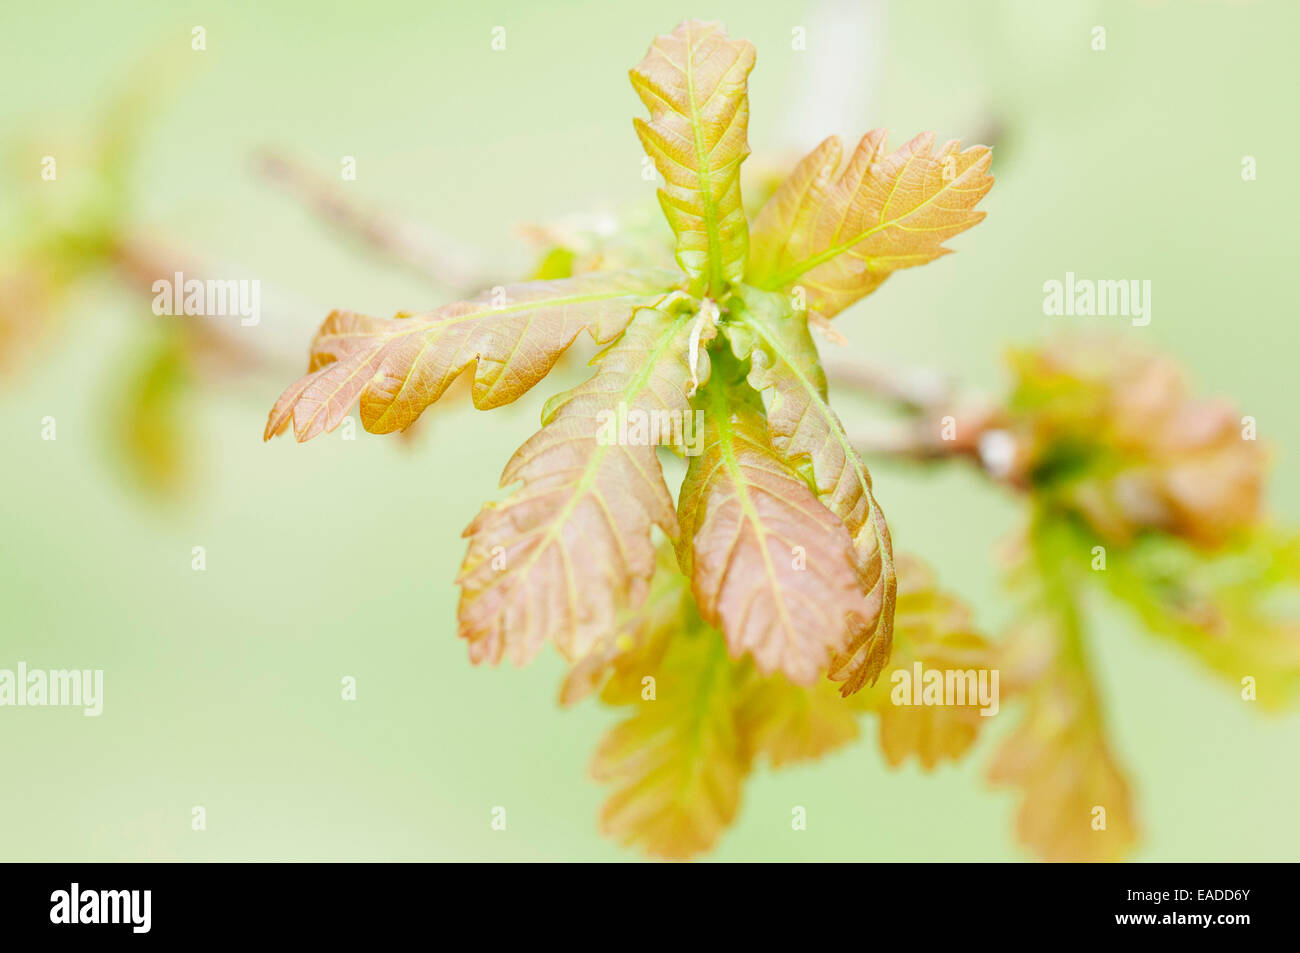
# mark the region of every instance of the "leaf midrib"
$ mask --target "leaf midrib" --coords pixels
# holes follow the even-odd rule
[[[929,197],[912,208],[887,221],[881,220],[873,227],[859,233],[849,240],[835,244],[818,254],[799,262],[780,273],[765,279],[761,287],[770,290],[783,287],[803,274],[851,249],[882,230],[895,226],[953,188],[968,173],[967,169]],[[882,207],[882,215],[898,186],[907,167],[906,164],[897,176],[889,198]],[[909,165],[914,156],[909,156]]]
[[[722,388],[714,387],[712,391],[711,410],[718,428],[720,452],[723,459],[723,465],[735,489],[737,500],[745,519],[753,525],[759,538],[759,549],[762,553],[766,578],[775,598],[787,644],[797,649],[794,626],[786,606],[782,588],[777,578],[766,543],[769,535],[764,528],[764,522],[748,493],[748,481],[742,472],[733,444],[736,437],[731,425],[730,412],[726,395]]]
[[[696,98],[694,75],[694,38],[691,27],[688,23],[687,34],[685,75],[690,112],[689,118],[697,157],[697,176],[703,201],[705,226],[709,249],[709,279],[710,293],[715,297],[719,296],[723,289],[722,251],[716,199],[713,194],[710,158],[703,141],[703,130]]]
[[[519,575],[525,575],[540,556],[556,539],[559,527],[563,526],[580,499],[590,492],[595,482],[600,463],[613,445],[604,445],[597,443],[597,448],[586,464],[582,478],[578,481],[559,515],[554,519],[519,571]],[[659,360],[674,340],[689,315],[680,315],[665,325],[651,353],[643,365],[620,394],[620,400],[629,403],[643,389]],[[572,573],[568,573],[568,593],[570,611],[578,603],[573,589]],[[509,576],[503,575],[497,584],[504,581]]]
[[[745,325],[763,340],[766,345],[786,366],[808,396],[837,442],[865,495],[871,497],[871,489],[864,475],[864,468],[829,406],[822,398],[819,391],[796,364],[792,357],[761,323],[748,318],[742,318]],[[817,497],[827,496],[817,487]]]

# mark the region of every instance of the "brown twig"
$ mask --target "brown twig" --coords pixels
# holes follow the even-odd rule
[[[160,279],[170,280],[178,272],[196,278],[200,272],[186,256],[171,247],[135,236],[122,236],[113,241],[107,252],[108,262],[119,279],[134,292],[152,297],[154,282]],[[190,344],[192,353],[208,362],[216,369],[225,373],[242,372],[267,366],[267,356],[251,346],[246,337],[224,333],[208,318],[200,315],[198,320],[178,322],[178,326]]]
[[[898,370],[844,359],[833,359],[825,363],[833,381],[895,406],[907,415],[901,419],[879,420],[849,436],[853,446],[865,459],[884,457],[921,463],[960,459],[973,464],[993,481],[1018,488],[1024,487],[1015,435],[1007,428],[1005,413],[988,400],[978,397],[957,397],[951,378],[923,369]]]
[[[441,288],[468,293],[490,284],[477,255],[462,245],[432,229],[365,206],[345,196],[340,187],[301,163],[273,150],[264,150],[257,158],[257,168],[265,178],[279,186],[336,229],[359,241],[386,258],[400,264]]]
[[[950,403],[953,396],[953,386],[950,378],[936,371],[925,369],[898,370],[835,355],[824,360],[824,367],[831,382],[888,402],[912,412],[919,412]]]

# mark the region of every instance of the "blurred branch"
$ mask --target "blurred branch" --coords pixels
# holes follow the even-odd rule
[[[358,241],[380,255],[401,265],[442,289],[451,289],[457,293],[469,293],[491,283],[477,255],[452,239],[426,226],[404,220],[365,206],[345,196],[338,185],[301,163],[269,148],[257,156],[257,168],[262,176],[282,189],[335,229]]]
[[[937,406],[950,403],[953,396],[952,381],[948,376],[932,369],[897,369],[832,355],[823,361],[829,379],[833,382],[899,406],[912,412],[923,412]]]
[[[866,459],[885,457],[917,463],[931,463],[947,460],[963,460],[973,464],[990,480],[1020,489],[1024,488],[1015,468],[1018,451],[1014,435],[1005,426],[1004,414],[983,397],[959,397],[952,377],[927,368],[892,368],[835,356],[824,361],[830,382],[897,407],[907,415],[902,419],[878,420],[849,434],[852,445]]]
[[[170,281],[177,272],[197,279],[204,269],[198,268],[180,252],[161,243],[130,236],[122,236],[115,239],[106,251],[108,264],[119,279],[134,292],[151,297],[155,294],[154,284],[159,278]],[[210,317],[201,315],[195,319],[175,322],[188,342],[193,355],[210,363],[214,369],[226,373],[243,372],[267,365],[268,356],[252,345],[249,337],[230,333]]]

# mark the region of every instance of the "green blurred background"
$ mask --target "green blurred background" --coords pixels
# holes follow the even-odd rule
[[[751,82],[750,161],[779,160],[834,131],[853,139],[872,126],[981,141],[997,133],[988,221],[952,242],[959,254],[900,276],[836,321],[852,352],[881,361],[949,368],[977,387],[1000,388],[1004,349],[1059,330],[1109,326],[1185,361],[1198,392],[1231,396],[1276,451],[1269,503],[1281,522],[1300,523],[1300,427],[1295,398],[1300,130],[1296,123],[1299,5],[1275,2],[709,2],[701,5],[610,2],[293,3],[6,4],[0,16],[1,139],[76,141],[95,125],[109,97],[141,67],[163,99],[132,170],[135,221],[226,275],[263,281],[263,323],[231,332],[270,356],[260,372],[206,383],[192,407],[196,482],[180,500],[162,501],[124,481],[102,431],[112,370],[131,358],[130,326],[155,321],[147,299],[104,281],[80,288],[43,346],[0,383],[0,666],[104,668],[105,714],[92,720],[71,709],[0,709],[0,859],[635,859],[596,830],[603,790],[585,775],[598,736],[621,715],[591,702],[567,711],[555,703],[561,660],[547,652],[528,668],[473,668],[454,632],[461,530],[493,490],[503,462],[534,428],[544,395],[578,378],[579,367],[489,417],[460,402],[436,409],[412,445],[366,435],[261,444],[265,411],[301,367],[313,329],[333,306],[383,314],[440,303],[440,291],[334,234],[254,171],[252,154],[274,145],[337,179],[341,155],[357,156],[350,197],[432,225],[519,275],[533,262],[514,225],[646,202],[627,69],[684,16],[720,20],[759,50]],[[1300,857],[1300,718],[1270,718],[1106,603],[1093,605],[1093,650],[1116,752],[1131,774],[1143,839],[1137,860],[1280,860]],[[1023,860],[1011,830],[1016,796],[983,783],[985,756],[1011,723],[1001,717],[966,760],[933,773],[885,768],[869,721],[859,742],[820,763],[752,777],[738,822],[711,857],[726,860]],[[924,555],[992,633],[1009,615],[992,547],[1020,526],[1018,502],[959,468],[929,473],[881,464],[872,468],[899,549]],[[1153,323],[1140,329],[1114,318],[1045,318],[1041,284],[1066,273],[1153,281]],[[5,169],[0,205],[39,177],[36,163]],[[808,808],[807,831],[791,831],[790,806]],[[342,676],[358,679],[358,701],[339,700]],[[207,28],[207,51],[190,51],[191,26]],[[75,159],[48,188],[76,187]],[[1258,181],[1241,180],[1242,156],[1257,157]],[[207,831],[190,830],[192,806],[207,808]],[[58,440],[39,439],[44,416],[58,418]],[[1107,51],[1091,51],[1092,26],[1107,28]],[[491,830],[490,810],[507,807],[508,830]],[[194,545],[207,548],[207,571],[190,570]],[[506,27],[507,50],[490,50],[492,27]],[[791,50],[793,27],[807,29],[807,51]]]

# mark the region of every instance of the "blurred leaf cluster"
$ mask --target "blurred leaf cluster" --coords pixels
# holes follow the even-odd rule
[[[41,351],[82,304],[82,292],[117,288],[135,299],[140,319],[127,327],[121,354],[106,363],[102,420],[103,445],[132,481],[155,498],[172,497],[190,485],[195,471],[189,433],[195,383],[205,373],[227,373],[247,363],[247,356],[202,324],[154,316],[149,309],[154,281],[185,269],[178,254],[168,247],[145,237],[136,216],[134,182],[139,172],[139,155],[150,122],[163,106],[167,88],[157,82],[158,71],[179,73],[176,57],[161,53],[140,66],[122,82],[119,91],[98,107],[98,120],[81,139],[33,132],[8,142],[8,179],[15,184],[13,201],[5,203],[0,229],[0,380],[16,380],[38,362]]]

